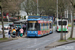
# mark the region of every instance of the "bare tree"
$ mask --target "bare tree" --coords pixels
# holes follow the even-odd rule
[[[71,33],[70,38],[73,38],[73,34],[74,24],[73,19],[74,21],[74,15],[75,9],[74,11],[75,7],[75,0],[69,0],[73,8],[73,12],[72,23]]]
[[[45,16],[46,15],[49,15],[54,16],[52,15],[56,13],[56,0],[49,0],[45,1],[47,0],[42,1],[44,0],[39,0],[39,12],[43,11],[45,12],[43,12]]]
[[[14,13],[19,11],[20,9],[20,4],[25,0],[2,0],[2,5],[4,13],[5,12]]]
[[[0,4],[1,14],[2,20],[2,24],[3,32],[2,30],[3,34],[3,38],[5,38],[4,29],[3,16],[3,12],[7,11],[8,12],[16,12],[20,10],[20,4],[25,0],[0,0]]]
[[[2,26],[3,32],[2,30],[3,36],[3,38],[5,38],[4,29],[3,17],[3,15],[2,4],[1,5],[2,0],[0,0],[0,4],[1,14],[2,22]]]
[[[27,15],[31,14],[29,13],[36,14],[36,10],[37,8],[35,0],[24,0],[26,1],[22,3],[24,4],[22,4],[25,12],[27,13]]]

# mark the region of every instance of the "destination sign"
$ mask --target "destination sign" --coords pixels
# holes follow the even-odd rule
[[[37,23],[37,21],[29,21],[29,23]]]

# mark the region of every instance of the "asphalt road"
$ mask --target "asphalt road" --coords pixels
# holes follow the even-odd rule
[[[44,50],[45,48],[44,47],[57,40],[60,38],[60,33],[58,33],[54,31],[53,34],[51,34],[38,38],[24,38],[20,39],[7,42],[0,43],[0,50]]]
[[[22,38],[23,39],[13,40],[13,41],[9,41],[9,42],[3,42],[3,43],[0,43],[0,50],[45,50],[45,48],[44,47],[60,39],[60,33],[57,33],[54,29],[53,34],[50,34],[39,38]],[[54,28],[55,29],[55,28]]]
[[[68,44],[57,47],[56,47],[49,50],[75,50],[75,43],[71,43],[69,44]],[[75,32],[74,30],[73,33],[73,38],[75,38]],[[69,33],[67,37],[71,35]],[[75,26],[74,29],[75,30]],[[70,29],[72,28],[68,28]],[[71,31],[72,30],[70,30],[70,31]]]

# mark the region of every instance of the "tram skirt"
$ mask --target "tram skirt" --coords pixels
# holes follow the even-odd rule
[[[24,36],[23,35],[23,33],[20,33],[20,37]]]

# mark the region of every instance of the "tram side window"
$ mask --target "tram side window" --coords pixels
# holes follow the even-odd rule
[[[43,23],[41,23],[41,30],[43,30]]]
[[[46,25],[46,26],[48,30],[48,22]]]
[[[47,23],[45,23],[45,29],[47,29]]]
[[[45,27],[46,25],[44,22],[43,24],[42,27],[43,25],[43,30],[45,30],[47,28]]]
[[[43,28],[45,31],[45,23],[43,23]]]
[[[48,23],[45,25],[48,26]]]

